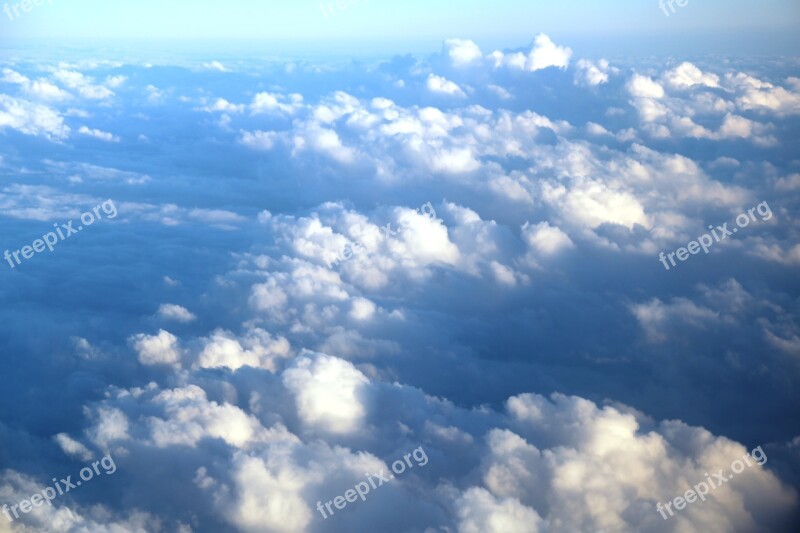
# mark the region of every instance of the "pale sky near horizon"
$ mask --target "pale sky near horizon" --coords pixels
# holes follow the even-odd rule
[[[202,0],[173,0],[167,3],[156,0],[129,2],[101,0],[48,0],[26,12],[18,8],[19,18],[13,13],[20,0],[2,1],[5,13],[0,14],[0,34],[4,39],[45,38],[78,38],[277,39],[328,41],[361,39],[406,41],[435,40],[456,36],[488,40],[507,39],[514,42],[541,32],[556,34],[604,34],[633,35],[645,32],[664,32],[746,30],[768,32],[796,28],[800,19],[800,4],[795,0],[691,0],[668,16],[660,9],[658,0],[618,0],[611,2],[592,0],[506,0],[502,1],[478,0],[408,0],[403,2],[382,0],[343,0],[349,7],[339,10],[334,2],[327,2],[327,17],[317,0],[290,1],[234,0],[225,2]]]

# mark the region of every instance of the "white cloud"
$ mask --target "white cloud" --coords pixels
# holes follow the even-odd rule
[[[444,94],[452,96],[466,97],[466,95],[462,89],[455,83],[444,78],[431,73],[427,79],[427,86],[428,90],[435,93]]]
[[[29,514],[21,513],[17,508],[18,518],[14,518],[14,526],[4,517],[0,529],[3,533],[20,532],[43,532],[60,531],[74,533],[85,531],[141,532],[162,530],[164,522],[161,518],[139,510],[119,513],[110,506],[97,503],[83,504],[76,500],[60,498],[60,502],[49,505],[42,505]],[[49,479],[36,478],[11,470],[6,470],[0,476],[0,491],[5,501],[18,502],[28,499],[34,494],[41,494],[42,488],[53,484]],[[185,525],[177,525],[175,533],[189,533]]]
[[[551,67],[555,67],[564,69],[568,67],[570,59],[572,55],[572,50],[567,47],[557,46],[546,34],[540,34],[535,38],[533,48],[530,53],[525,68],[530,71],[535,71]]]
[[[46,106],[0,94],[0,129],[7,127],[17,130],[26,135],[41,136],[54,140],[59,140],[67,137],[70,131],[69,127],[64,124],[64,118],[56,111]]]
[[[663,342],[667,340],[669,331],[676,326],[684,324],[702,328],[704,323],[719,319],[719,314],[703,306],[699,306],[690,300],[683,298],[678,298],[667,304],[655,297],[648,302],[632,305],[631,310],[637,319],[648,338],[655,342]]]
[[[544,530],[544,523],[536,511],[521,504],[518,500],[511,498],[499,498],[483,488],[472,488],[465,492],[456,503],[456,511],[459,517],[458,532],[463,533],[537,533]]]
[[[153,336],[142,334],[137,334],[130,338],[130,342],[138,354],[139,361],[145,365],[165,365],[180,366],[181,352],[179,347],[177,337],[164,330],[159,330],[158,334]]]
[[[603,58],[596,62],[584,59],[580,59],[576,65],[576,82],[585,84],[591,86],[595,86],[607,83],[611,74],[615,74],[619,72],[617,68],[611,67],[608,61]]]
[[[559,185],[544,184],[542,192],[544,201],[556,207],[562,212],[562,217],[567,221],[591,228],[595,228],[604,223],[611,223],[618,224],[631,228],[636,224],[646,227],[651,227],[651,219],[645,214],[645,209],[635,195],[628,191],[617,190],[600,181],[584,180],[578,180],[569,188]]]
[[[375,315],[377,308],[373,302],[364,298],[356,298],[353,302],[350,315],[354,320],[361,321],[366,321],[372,319]]]
[[[574,248],[574,244],[567,234],[562,231],[557,227],[553,227],[547,221],[533,225],[526,223],[522,228],[522,233],[523,237],[532,250],[536,255],[551,256],[559,253],[564,250]]]
[[[486,87],[490,90],[503,100],[508,100],[513,98],[513,95],[507,90],[502,87],[492,84],[490,84]]]
[[[91,129],[85,126],[81,126],[78,131],[78,133],[84,135],[92,137],[107,142],[121,142],[119,137],[108,132],[106,132],[96,129]]]
[[[87,99],[98,100],[106,99],[114,96],[114,92],[103,86],[94,84],[92,79],[79,72],[65,69],[58,69],[53,74],[54,77],[67,87],[78,91],[79,95]]]
[[[563,69],[568,68],[572,52],[570,48],[557,45],[544,33],[537,35],[530,51],[527,55],[519,52],[507,54],[499,51],[492,52],[489,57],[496,68],[503,66],[514,69],[523,70],[532,72],[552,67]]]
[[[98,408],[95,412],[91,413],[93,424],[86,434],[94,443],[103,448],[108,449],[113,442],[126,441],[131,438],[129,434],[130,424],[128,418],[123,411],[115,407],[104,406]]]
[[[703,480],[712,468],[726,467],[746,453],[745,447],[724,438],[715,438],[703,429],[690,427],[678,422],[663,422],[656,431],[642,431],[635,416],[610,407],[601,408],[583,399],[556,394],[549,400],[537,395],[524,394],[510,398],[507,404],[509,414],[520,423],[513,432],[494,430],[486,437],[491,451],[484,463],[484,481],[493,494],[501,498],[514,498],[537,509],[547,509],[546,519],[551,528],[568,531],[601,530],[626,531],[655,531],[664,521],[654,508],[658,502],[666,502],[685,492],[686,487]],[[752,490],[769,492],[777,509],[798,497],[791,491],[787,491],[772,473],[755,465],[723,487],[710,492],[706,501],[687,509],[673,520],[682,520],[687,524],[704,523],[706,529],[721,531],[756,529],[757,516],[766,516],[766,509],[747,508],[742,502]],[[548,440],[547,451],[535,446],[542,439]]]
[[[662,99],[665,94],[664,88],[660,84],[649,77],[638,74],[635,74],[629,82],[628,89],[631,95],[638,98]]]
[[[159,307],[158,314],[162,319],[177,321],[177,322],[186,323],[194,321],[197,317],[185,308],[179,305],[171,304],[163,304]]]
[[[127,81],[128,77],[123,75],[119,75],[115,76],[109,76],[106,78],[105,85],[111,88],[116,88],[120,87]]]
[[[49,101],[58,102],[68,100],[72,96],[67,92],[62,90],[55,85],[44,79],[33,81],[17,72],[8,68],[2,70],[3,76],[0,81],[20,85],[25,93],[29,96],[38,99]]]
[[[666,83],[676,88],[688,88],[698,85],[713,88],[719,87],[720,78],[717,75],[704,73],[697,67],[689,62],[683,62],[678,66],[671,70],[664,73],[664,78]]]
[[[44,80],[38,80],[33,82],[26,88],[26,92],[32,96],[44,100],[58,102],[68,100],[71,96],[70,94],[62,90],[55,85]]]
[[[27,85],[30,81],[30,79],[23,75],[13,70],[14,69],[5,68],[2,70],[3,76],[0,80],[5,83],[10,83],[22,85]]]
[[[775,189],[782,191],[792,191],[800,189],[800,173],[796,173],[785,177],[780,178],[775,181]]]
[[[62,450],[67,454],[71,456],[76,457],[80,460],[85,461],[90,461],[93,457],[92,452],[85,446],[81,443],[73,439],[67,433],[59,433],[53,437],[53,438]]]
[[[92,85],[93,86],[85,86],[79,88],[79,94],[85,98],[97,100],[109,98],[114,95],[113,91],[112,91],[105,87]]]
[[[483,54],[480,49],[473,41],[457,39],[449,39],[444,42],[445,50],[454,66],[460,67],[479,62],[483,59]]]
[[[304,149],[309,148],[330,158],[342,164],[350,164],[356,161],[357,151],[345,145],[336,131],[332,129],[322,127],[314,123],[309,123],[307,127],[296,135],[294,139],[295,153],[299,152]]]
[[[278,138],[279,134],[271,131],[256,131],[252,132],[242,131],[239,142],[252,149],[268,151],[274,147],[275,142]]]
[[[245,109],[245,105],[241,104],[234,104],[230,102],[223,98],[217,98],[212,105],[208,106],[202,109],[208,112],[240,113],[242,113]]]
[[[247,220],[245,217],[233,212],[221,209],[207,209],[195,208],[188,211],[187,215],[189,219],[201,221],[206,223],[213,224],[219,227],[230,228],[230,225],[243,222]]]
[[[227,68],[220,62],[216,60],[211,61],[203,63],[203,68],[210,70],[215,70],[221,72],[229,72]]]
[[[766,327],[764,330],[764,335],[768,343],[775,348],[795,357],[800,357],[800,335],[795,334],[791,334],[785,337],[775,333]]]
[[[774,146],[778,144],[778,139],[770,133],[774,128],[772,124],[763,124],[732,113],[735,107],[733,103],[710,92],[696,92],[688,99],[683,99],[677,95],[668,96],[663,85],[649,77],[636,74],[627,83],[628,92],[635,98],[631,103],[637,110],[643,123],[642,129],[650,136],[657,139],[688,138],[716,140],[745,139],[759,146]],[[661,76],[674,91],[694,87],[719,88],[719,76],[703,73],[690,63],[684,63]],[[697,123],[693,118],[697,115],[724,115],[722,123],[716,131]]]
[[[267,369],[272,372],[277,371],[277,362],[290,356],[291,351],[289,342],[284,337],[274,338],[267,332],[261,329],[256,328],[251,330],[242,338],[237,338],[230,332],[218,329],[209,338],[204,340],[205,344],[197,359],[196,366],[202,368],[228,368],[232,370],[236,370],[244,366]]]
[[[743,73],[727,73],[724,80],[737,92],[736,104],[743,110],[754,110],[762,112],[771,112],[781,116],[800,114],[800,85],[795,78],[789,78],[786,82],[790,85],[789,89],[766,82]]]
[[[233,505],[224,509],[229,521],[240,531],[247,533],[259,533],[266,530],[278,533],[289,533],[306,530],[314,517],[300,491],[306,486],[308,476],[291,464],[276,464],[276,461],[239,455],[232,466],[232,477],[235,493],[237,497]]]
[[[152,445],[158,448],[180,445],[194,447],[204,439],[220,439],[233,448],[248,449],[260,443],[275,442],[296,442],[296,438],[280,425],[268,429],[263,426],[256,417],[229,403],[221,403],[209,400],[205,391],[198,386],[189,385],[185,387],[158,392],[151,400],[152,405],[163,410],[163,415],[147,417],[146,422]]]
[[[349,362],[322,354],[300,357],[292,367],[284,371],[282,378],[284,384],[294,395],[297,406],[298,414],[306,425],[327,432],[337,434],[348,434],[360,429],[366,415],[365,394],[369,380]]]
[[[254,96],[253,100],[249,107],[252,113],[256,114],[277,112],[281,113],[292,114],[302,108],[303,102],[303,97],[298,94],[292,94],[288,96],[267,92],[260,92]]]
[[[443,173],[452,174],[460,174],[472,172],[480,168],[480,163],[476,158],[472,150],[468,148],[457,148],[455,149],[443,150],[435,154],[430,163],[432,170]]]

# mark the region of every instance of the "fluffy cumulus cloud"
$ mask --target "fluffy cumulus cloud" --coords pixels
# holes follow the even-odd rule
[[[430,74],[427,80],[427,86],[430,92],[453,96],[466,96],[462,89],[455,83],[440,76],[434,74]]]
[[[526,65],[526,70],[534,71],[544,69],[549,67],[566,68],[572,55],[572,51],[570,48],[556,45],[547,35],[539,34],[534,41],[534,45],[529,55]]]
[[[187,323],[196,320],[196,316],[182,306],[174,304],[162,304],[159,308],[158,315],[166,320],[170,320]]]
[[[255,95],[252,102],[249,107],[252,113],[256,114],[263,113],[285,113],[290,114],[297,110],[301,104],[303,100],[302,96],[298,94],[292,94],[287,96],[266,92],[262,92]],[[229,103],[219,98],[213,108],[217,111],[236,110],[240,107],[233,106]]]
[[[57,111],[45,105],[12,97],[4,94],[0,94],[0,128],[4,129],[8,128],[19,131],[27,135],[42,136],[51,139],[59,139],[68,136],[70,129],[64,122],[63,116]]]
[[[800,80],[796,77],[790,77],[784,82],[789,88],[764,81],[741,72],[739,73],[726,73],[726,81],[729,86],[738,93],[737,105],[745,110],[753,110],[780,115],[795,115],[800,113]]]
[[[796,137],[800,81],[775,65],[697,58],[690,63],[574,58],[571,48],[540,33],[529,47],[484,54],[473,40],[448,38],[438,54],[365,62],[194,59],[191,64],[134,64],[130,59],[31,64],[10,61],[0,77],[0,218],[0,231],[12,253],[47,232],[79,225],[80,216],[113,197],[116,215],[77,231],[54,249],[5,270],[0,345],[10,359],[2,388],[0,504],[14,504],[109,454],[118,469],[10,522],[0,519],[0,531],[273,532],[405,531],[512,532],[727,532],[794,531],[799,522],[797,417],[800,328],[794,279],[800,260]],[[666,272],[657,258],[709,233],[724,234],[708,249]],[[680,510],[674,500],[722,468],[731,479]],[[730,476],[734,464],[759,445],[766,462],[749,455],[742,472]],[[657,509],[669,502],[674,515],[665,520]],[[363,499],[350,490],[370,487]]]
[[[237,338],[229,332],[222,330],[216,330],[206,341],[197,358],[197,366],[204,368],[228,368],[232,370],[247,366],[275,371],[276,363],[279,359],[288,357],[291,353],[288,341],[284,337],[274,338],[267,332],[259,328],[255,328],[242,338]]]
[[[518,500],[511,498],[500,499],[487,490],[479,488],[472,488],[465,492],[463,496],[457,501],[457,510],[459,518],[458,530],[465,533],[475,533],[484,532],[499,533],[503,532],[514,533],[537,533],[543,530],[541,517],[532,509],[521,504]]]
[[[283,384],[295,395],[298,414],[303,422],[310,427],[334,433],[349,433],[358,430],[366,412],[361,397],[364,393],[364,386],[369,383],[367,378],[351,364],[336,358],[321,355],[314,358],[304,357],[298,360],[295,366],[287,370],[283,375]]]
[[[573,53],[570,48],[557,45],[545,34],[539,34],[534,40],[531,50],[526,54],[522,52],[507,52],[495,51],[489,56],[496,68],[503,66],[513,69],[523,70],[532,72],[553,67],[564,69],[568,67]]]
[[[163,364],[174,365],[180,363],[181,353],[178,344],[178,339],[170,333],[164,330],[159,330],[158,335],[137,334],[130,339],[133,348],[137,351],[140,363],[147,365],[158,365]]]
[[[376,443],[388,437],[422,445],[412,476],[386,488],[381,498],[376,493],[373,511],[364,502],[343,521],[368,520],[391,509],[420,508],[420,518],[461,531],[661,531],[664,523],[654,506],[685,492],[686,487],[706,480],[708,471],[725,468],[748,452],[745,446],[673,420],[658,424],[628,408],[601,406],[576,396],[523,394],[509,398],[503,411],[472,411],[460,409],[403,385],[372,382],[349,363],[331,356],[307,353],[288,364],[279,383],[260,377],[254,390],[270,391],[271,402],[252,399],[243,408],[235,403],[236,392],[220,392],[229,399],[212,400],[198,384],[163,390],[152,383],[144,389],[116,390],[97,407],[97,426],[88,428],[85,446],[66,436],[59,437],[71,449],[110,447],[117,455],[120,468],[134,460],[132,433],[139,453],[149,450],[142,466],[158,461],[159,452],[185,450],[189,461],[183,467],[193,494],[208,504],[202,514],[243,531],[288,531],[325,530],[315,505],[372,474],[386,475],[388,464],[369,452],[326,444],[318,438],[327,435]],[[716,531],[753,531],[783,525],[798,501],[798,495],[754,459],[746,470],[706,495],[701,506],[690,507],[673,518],[680,528],[701,522]],[[386,402],[402,402],[396,424],[388,424],[373,407]],[[20,474],[6,471],[3,490],[24,493]],[[128,431],[112,431],[107,427],[114,416],[130,419]],[[427,525],[408,515],[400,520],[408,527],[421,530]],[[370,426],[387,434],[368,437],[364,429]],[[436,478],[450,470],[447,485],[440,485]],[[24,519],[34,525],[47,515]],[[450,511],[443,514],[432,509],[430,503]],[[82,511],[61,506],[64,513]]]
[[[546,256],[556,254],[563,250],[573,247],[574,245],[569,236],[562,231],[557,227],[550,226],[549,222],[543,222],[533,225],[527,224],[522,228],[525,239],[533,251]]]
[[[634,74],[627,84],[628,92],[633,99],[631,103],[636,109],[643,124],[643,130],[650,136],[657,139],[684,138],[719,140],[742,139],[757,145],[767,147],[778,145],[774,122],[750,119],[745,115],[760,104],[748,105],[748,96],[732,97],[725,93],[741,92],[744,84],[731,83],[730,78],[724,82],[718,75],[704,72],[690,62],[684,62],[663,74],[658,80],[643,74]],[[787,112],[780,103],[771,108],[779,116]],[[734,78],[741,82],[743,74]],[[762,87],[758,81],[753,79],[757,87]],[[754,98],[760,100],[760,95]]]
[[[720,78],[716,75],[703,73],[698,67],[689,62],[684,62],[673,69],[668,71],[664,75],[664,79],[671,85],[678,88],[688,88],[698,85],[713,88],[719,87]]]
[[[649,503],[669,501],[675,495],[685,492],[684,485],[705,481],[708,469],[726,467],[749,452],[745,447],[677,422],[667,422],[643,432],[636,415],[610,407],[601,408],[583,399],[556,395],[550,399],[527,394],[508,399],[507,406],[516,431],[494,429],[486,436],[489,453],[483,463],[483,481],[495,497],[505,499],[507,520],[525,511],[537,519],[536,509],[546,508],[549,530],[562,531],[612,530],[617,531],[661,530],[663,519]],[[698,520],[715,530],[756,530],[770,527],[769,507],[775,512],[796,500],[797,494],[785,488],[774,475],[755,466],[709,494],[706,509],[691,507],[675,518],[679,527],[686,527]],[[753,490],[765,492],[760,512],[749,511],[740,504]],[[549,443],[543,450],[536,441]],[[514,507],[512,502],[519,502],[524,507]]]
[[[637,74],[631,78],[629,85],[629,91],[632,96],[639,98],[659,99],[664,97],[665,93],[664,89],[660,84],[648,77]]]
[[[577,71],[576,76],[576,81],[592,86],[608,83],[611,75],[619,73],[619,69],[612,67],[608,61],[604,59],[594,62],[584,59],[577,61],[576,67]]]
[[[91,129],[85,126],[79,127],[78,133],[84,135],[96,138],[97,139],[108,142],[119,142],[120,138],[108,132],[103,131],[96,129]]]
[[[449,39],[444,42],[444,47],[446,52],[454,66],[459,67],[468,65],[482,60],[483,54],[478,46],[473,42],[469,40],[453,39]]]

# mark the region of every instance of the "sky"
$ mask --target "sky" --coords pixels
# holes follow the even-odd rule
[[[729,47],[740,41],[741,31],[747,31],[758,46],[774,50],[775,38],[788,39],[800,22],[800,5],[790,0],[766,0],[759,2],[740,0],[695,0],[666,17],[656,0],[617,0],[610,2],[587,0],[506,0],[502,1],[472,0],[408,1],[364,0],[344,3],[345,10],[322,8],[319,2],[306,1],[239,0],[225,3],[202,0],[111,2],[100,0],[48,0],[13,21],[5,14],[0,25],[2,39],[157,39],[184,40],[253,39],[287,41],[304,50],[312,43],[331,43],[352,53],[364,42],[398,53],[412,51],[430,51],[445,39],[455,36],[467,36],[483,46],[512,47],[531,38],[531,27],[543,28],[556,37],[578,38],[582,36],[613,38],[660,35],[664,40],[661,51],[682,50],[689,46],[699,47],[720,40]]]
[[[656,2],[363,2],[325,16],[317,4],[301,2],[100,2],[53,0],[11,20],[0,12],[0,450],[0,533],[340,533],[379,530],[391,533],[678,533],[795,533],[800,527],[800,68],[796,3],[691,1],[666,16]]]

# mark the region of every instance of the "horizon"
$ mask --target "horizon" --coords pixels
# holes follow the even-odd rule
[[[121,5],[100,0],[44,0],[27,12],[21,10],[19,1],[3,2],[0,14],[0,46],[37,39],[65,42],[139,40],[156,42],[160,40],[220,42],[242,40],[287,42],[303,49],[310,44],[349,43],[347,53],[361,51],[355,42],[375,44],[382,48],[381,53],[436,52],[446,38],[469,38],[480,45],[494,48],[517,47],[540,32],[562,41],[641,42],[643,38],[659,40],[657,48],[682,54],[692,49],[711,47],[723,51],[726,46],[742,47],[742,34],[749,35],[749,45],[767,53],[789,46],[798,54],[800,39],[794,30],[800,25],[800,4],[791,0],[766,0],[762,2],[713,0],[700,3],[693,1],[666,17],[657,0],[623,0],[599,5],[589,0],[567,0],[557,3],[523,0],[490,3],[482,0],[443,0],[434,4],[423,0],[413,0],[399,4],[376,0],[359,1],[327,17],[319,8],[320,2],[286,2],[243,0],[222,5],[208,0],[178,0],[162,6],[157,0],[147,0]],[[418,17],[424,17],[427,24],[419,25]]]

